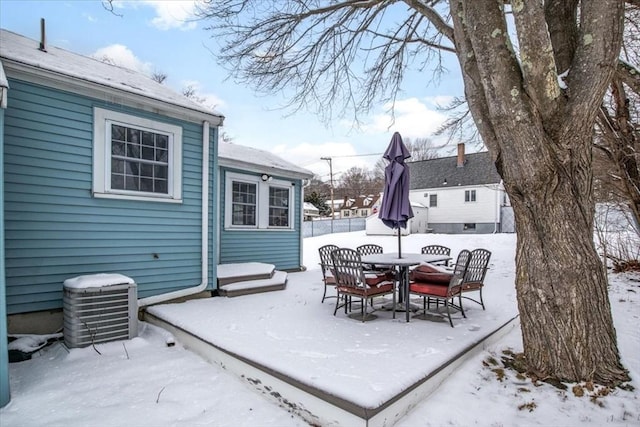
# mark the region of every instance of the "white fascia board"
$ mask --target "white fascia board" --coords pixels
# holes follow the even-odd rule
[[[222,167],[238,169],[243,171],[259,173],[265,173],[271,175],[276,175],[279,177],[294,179],[299,179],[312,178],[313,174],[292,171],[290,170],[275,168],[271,166],[263,165],[236,159],[223,158],[219,157],[218,160],[218,166]]]
[[[5,109],[7,108],[7,104],[8,88],[3,86],[0,86],[0,107],[1,109]]]
[[[109,86],[89,81],[81,78],[31,66],[5,58],[3,58],[3,63],[7,76],[32,83],[70,92],[102,100],[106,102],[123,105],[130,107],[187,121],[200,123],[207,120],[212,126],[222,126],[225,116],[212,114],[182,106],[170,103],[166,101],[122,90]]]

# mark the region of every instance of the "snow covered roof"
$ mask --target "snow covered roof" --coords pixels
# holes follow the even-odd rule
[[[277,175],[285,177],[300,178],[312,178],[314,173],[309,170],[295,165],[270,152],[250,147],[234,144],[221,142],[218,149],[219,165],[227,167],[233,167],[245,170]]]
[[[8,83],[4,70],[1,60],[0,63],[0,108],[6,108],[7,104],[7,95]]]
[[[8,88],[8,83],[4,69],[1,62],[0,63],[0,88]]]
[[[69,91],[110,100],[137,108],[143,107],[170,116],[190,120],[208,120],[212,126],[221,126],[224,118],[220,113],[200,104],[138,72],[104,62],[49,45],[43,50],[39,50],[40,42],[0,28],[0,59],[8,76],[33,81],[39,84],[47,84]]]
[[[311,203],[309,202],[304,202],[303,207],[304,210],[306,211],[310,211],[319,212],[319,209]]]

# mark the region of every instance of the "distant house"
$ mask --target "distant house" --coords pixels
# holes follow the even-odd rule
[[[381,194],[372,194],[370,195],[362,195],[354,197],[349,197],[345,196],[342,201],[339,210],[341,218],[367,217],[378,212],[381,202]]]
[[[304,202],[303,209],[303,216],[305,221],[313,220],[313,219],[318,217],[320,216],[319,211],[319,209],[311,203],[307,202]]]
[[[478,233],[513,232],[513,214],[499,175],[488,152],[465,154],[464,144],[458,144],[457,156],[413,162],[408,162],[410,170],[410,200],[428,207],[429,229],[439,233]]]
[[[340,218],[340,209],[342,205],[343,201],[344,200],[327,200],[325,203],[329,211],[329,212],[333,212],[334,219],[335,218]]]
[[[422,233],[426,233],[430,231],[428,227],[428,208],[416,202],[411,202],[411,205],[414,216],[407,221],[407,226],[400,229],[402,235]],[[397,235],[397,230],[386,226],[378,216],[379,215],[371,215],[366,220],[365,230],[367,235]]]
[[[48,332],[61,323],[64,279],[96,273],[121,273],[136,281],[139,307],[183,296],[216,290],[219,263],[264,262],[285,270],[301,269],[303,184],[313,173],[264,151],[217,141],[224,116],[141,74],[35,41],[5,30],[0,30],[0,102],[0,139],[4,185],[3,233],[4,251],[1,259],[6,270],[0,285],[0,305],[9,317],[9,327],[29,322],[28,333]],[[6,341],[0,321],[0,352],[6,353]],[[0,364],[0,377],[7,378]]]

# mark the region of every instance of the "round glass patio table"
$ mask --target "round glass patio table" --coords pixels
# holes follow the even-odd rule
[[[403,295],[407,295],[404,299],[405,307],[406,321],[409,322],[409,313],[410,309],[409,294],[409,267],[418,265],[424,262],[429,263],[447,261],[451,259],[451,256],[414,253],[402,253],[400,257],[397,252],[394,253],[386,253],[365,255],[361,257],[362,262],[376,265],[397,267],[399,272],[399,288],[400,292],[399,299],[402,304]]]

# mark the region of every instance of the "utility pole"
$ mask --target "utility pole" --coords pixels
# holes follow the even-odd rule
[[[333,223],[335,215],[334,214],[334,185],[333,181],[332,162],[332,158],[330,157],[321,157],[321,160],[325,160],[328,161],[330,170],[330,186],[331,208],[331,231],[333,234]]]

